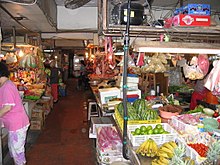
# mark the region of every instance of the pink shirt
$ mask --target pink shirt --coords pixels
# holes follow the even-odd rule
[[[24,127],[25,125],[26,127],[29,123],[29,119],[26,113],[19,93],[15,85],[12,81],[8,80],[8,82],[7,80],[1,88],[0,86],[0,108],[1,108],[5,105],[10,105],[12,106],[11,110],[4,115],[1,119],[3,123],[5,128],[6,128],[10,131],[15,131]]]

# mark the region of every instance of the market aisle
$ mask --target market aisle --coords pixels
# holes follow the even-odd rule
[[[86,118],[86,112],[84,109],[84,103],[87,99],[90,94],[90,91],[76,91],[76,81],[72,79],[69,82],[67,90],[68,90],[67,95],[68,96],[60,98],[59,102],[55,104],[53,111],[49,115],[46,120],[45,127],[39,136],[37,140],[27,152],[27,165],[84,165],[91,165],[96,164],[94,144],[94,141],[88,138],[88,124],[84,121]]]

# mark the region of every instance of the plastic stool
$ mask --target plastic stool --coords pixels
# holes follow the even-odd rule
[[[99,115],[97,103],[96,101],[89,101],[88,104],[88,121],[92,118],[90,117],[97,116],[98,118]],[[95,106],[95,111],[92,111],[92,107]]]

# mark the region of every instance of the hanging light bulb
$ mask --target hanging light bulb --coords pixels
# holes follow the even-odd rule
[[[24,52],[20,49],[18,56],[19,54],[19,58],[20,57],[24,56]]]

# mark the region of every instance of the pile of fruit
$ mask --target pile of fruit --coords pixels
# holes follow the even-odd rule
[[[137,128],[133,131],[131,131],[131,133],[133,136],[140,135],[145,135],[160,134],[168,134],[171,132],[166,131],[161,124],[157,124],[154,128],[152,125],[148,125],[148,126],[143,125],[138,128]]]
[[[144,142],[137,148],[136,153],[141,155],[144,156],[154,158],[151,163],[151,165],[177,165],[181,164],[188,165],[193,165],[196,163],[190,157],[186,157],[185,155],[186,149],[185,151],[185,147],[182,143],[177,145],[178,144],[174,141],[171,141],[163,143],[160,147],[157,144],[152,138],[148,139]]]
[[[132,104],[128,102],[127,103],[128,120],[155,120],[159,119],[158,112],[153,109],[151,103],[149,103],[144,99],[138,99],[134,101],[133,104]],[[117,109],[122,117],[124,114],[124,110],[123,103],[119,103],[117,107]]]

